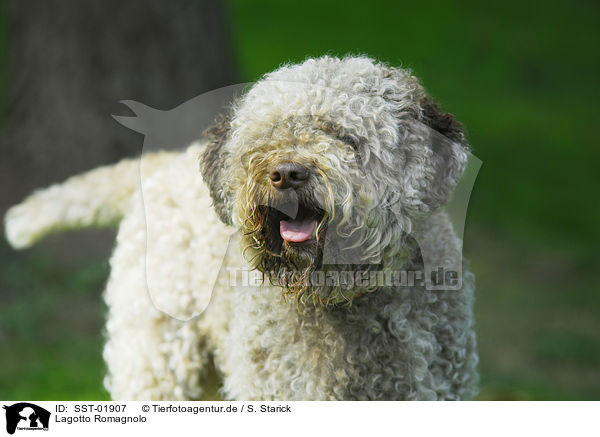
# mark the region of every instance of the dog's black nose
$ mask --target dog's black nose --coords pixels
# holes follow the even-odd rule
[[[270,171],[269,176],[271,183],[275,188],[282,189],[292,188],[297,189],[303,186],[307,181],[309,177],[309,170],[305,167],[297,163],[289,162],[282,162],[276,166]]]

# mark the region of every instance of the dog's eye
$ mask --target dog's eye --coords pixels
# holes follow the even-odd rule
[[[358,147],[358,142],[352,137],[348,135],[345,135],[338,138],[342,141],[350,145],[354,148]]]
[[[347,135],[342,136],[338,137],[339,140],[350,146],[351,146],[355,153],[356,157],[357,160],[359,164],[362,164],[362,159],[360,147],[359,143],[356,139],[351,136]]]

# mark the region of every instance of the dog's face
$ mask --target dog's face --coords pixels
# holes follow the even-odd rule
[[[449,114],[442,114],[413,77],[404,71],[391,69],[364,58],[331,59],[323,58],[279,70],[256,84],[236,106],[230,118],[224,119],[208,132],[210,140],[202,160],[203,176],[209,187],[216,211],[224,222],[238,227],[243,237],[244,249],[251,264],[284,290],[302,300],[309,299],[318,304],[349,303],[356,294],[373,290],[363,287],[349,287],[336,281],[315,281],[316,273],[380,270],[399,268],[413,255],[415,249],[408,237],[413,221],[433,212],[445,203],[466,162],[466,148],[460,127]]]

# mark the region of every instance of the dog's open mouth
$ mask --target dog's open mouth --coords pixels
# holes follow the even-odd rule
[[[313,237],[318,223],[317,219],[310,217],[303,218],[296,218],[292,220],[280,220],[280,234],[283,240],[289,243],[301,243],[306,241],[310,238]]]
[[[319,224],[323,219],[324,215],[324,211],[318,208],[309,207],[301,204],[299,205],[296,213],[293,217],[273,207],[266,207],[265,213],[267,221],[266,231],[268,229],[266,237],[270,249],[276,253],[280,253],[284,244],[292,247],[313,244],[317,239],[317,234],[319,230]]]

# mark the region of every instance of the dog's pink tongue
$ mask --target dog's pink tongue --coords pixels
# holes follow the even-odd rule
[[[306,219],[302,220],[293,220],[289,221],[285,220],[280,220],[280,232],[281,236],[285,241],[292,242],[303,242],[310,238],[316,225],[317,221],[313,219]]]

